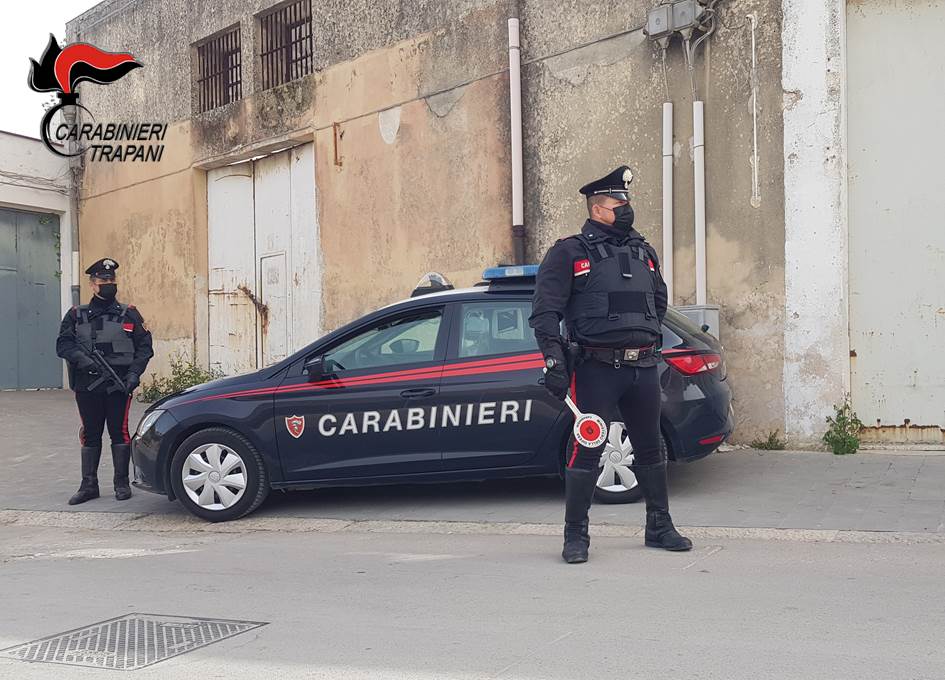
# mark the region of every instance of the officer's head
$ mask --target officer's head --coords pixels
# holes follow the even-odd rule
[[[587,184],[580,189],[580,193],[586,197],[589,217],[593,220],[606,225],[614,225],[620,228],[629,229],[633,223],[633,210],[629,203],[629,186],[633,179],[633,174],[628,166],[623,165],[601,178]]]
[[[589,216],[592,220],[609,225],[614,225],[616,218],[616,209],[622,206],[629,206],[628,200],[619,198],[609,194],[599,194],[588,197],[587,202],[587,207]]]
[[[107,301],[115,300],[117,292],[117,273],[118,263],[114,260],[110,258],[103,258],[90,266],[86,271],[89,276],[90,284],[92,291],[95,296]]]

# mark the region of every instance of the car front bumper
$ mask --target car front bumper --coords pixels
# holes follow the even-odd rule
[[[177,425],[177,420],[168,412],[164,412],[150,429],[143,433],[136,433],[132,440],[132,458],[134,473],[133,485],[141,490],[167,496],[173,499],[173,493],[168,482],[168,463],[169,451],[166,445],[168,433]]]

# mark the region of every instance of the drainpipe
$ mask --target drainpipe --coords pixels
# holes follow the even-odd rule
[[[70,226],[71,240],[71,301],[73,307],[81,304],[80,291],[80,272],[79,221],[79,202],[78,197],[80,189],[81,163],[80,157],[73,156],[68,159],[70,178],[70,208],[71,222]],[[69,125],[79,124],[81,121],[78,115],[78,107],[69,107],[60,111],[64,122]],[[79,149],[76,141],[67,141],[67,148],[69,153],[75,153]]]
[[[512,203],[512,232],[514,264],[525,264],[525,232],[523,212],[523,160],[522,137],[521,96],[521,69],[519,15],[518,0],[510,0],[509,8],[508,30],[509,34],[509,61],[511,149]]]
[[[71,239],[71,301],[73,306],[79,306],[81,302],[80,281],[81,263],[80,256],[79,203],[80,179],[82,171],[81,156],[70,156],[69,160],[70,180],[70,205],[71,223],[70,227]],[[81,123],[80,107],[75,106],[62,109],[60,113],[66,123],[71,125]],[[69,154],[78,152],[78,141],[67,141]],[[77,29],[75,37],[76,42],[81,42],[81,31]]]
[[[663,107],[663,121],[662,140],[663,180],[662,184],[663,194],[663,216],[662,220],[663,248],[662,274],[666,284],[669,304],[673,304],[673,202],[673,102],[664,102]]]
[[[701,305],[707,304],[706,277],[706,212],[705,179],[704,101],[693,101],[693,140],[695,235],[696,272],[696,304]]]

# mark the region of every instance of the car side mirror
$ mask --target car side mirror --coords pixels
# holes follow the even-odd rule
[[[325,375],[324,356],[316,356],[307,360],[302,368],[308,375],[310,381],[315,381],[320,379]]]

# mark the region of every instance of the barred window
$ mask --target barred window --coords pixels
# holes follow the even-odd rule
[[[298,0],[260,16],[260,48],[262,89],[267,89],[301,77],[312,72],[314,63],[311,21],[311,0]]]
[[[241,99],[242,93],[241,42],[239,26],[205,41],[197,46],[197,105],[200,113]]]

